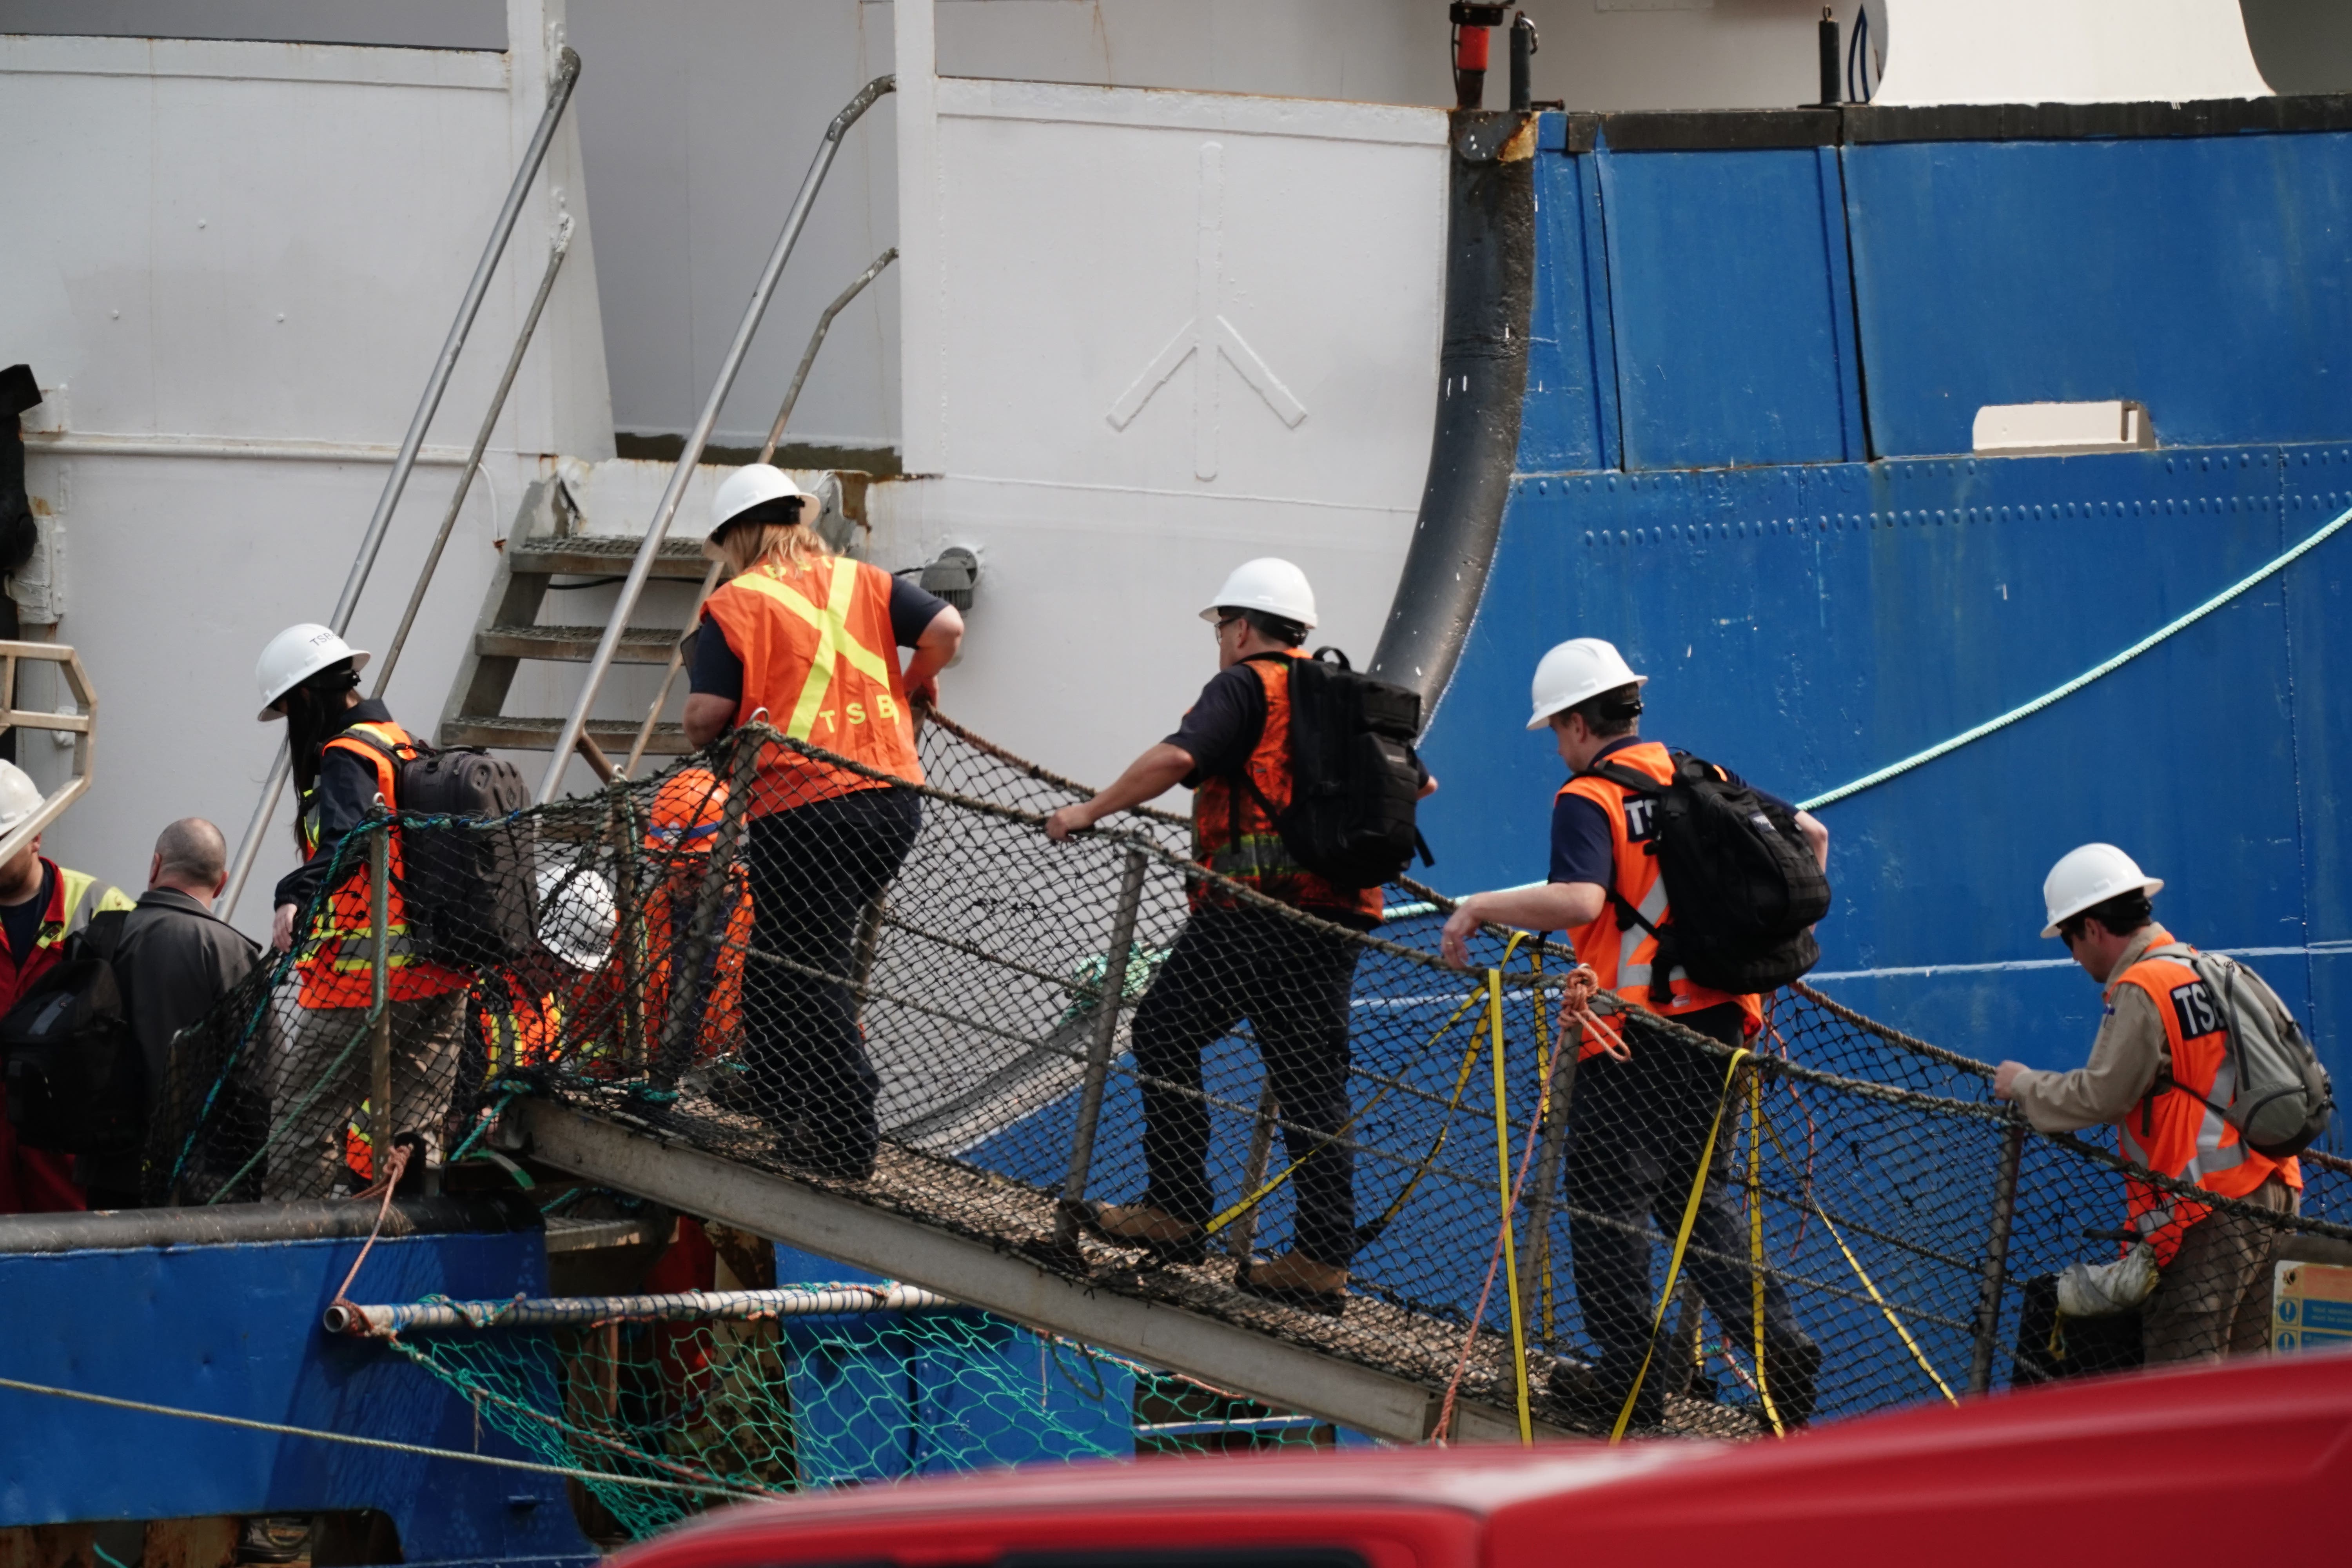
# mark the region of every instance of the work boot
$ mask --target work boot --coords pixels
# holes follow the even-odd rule
[[[1349,1272],[1346,1268],[1326,1264],[1292,1251],[1263,1262],[1244,1262],[1236,1269],[1235,1285],[1243,1293],[1334,1318],[1343,1314]]]
[[[1202,1226],[1180,1219],[1147,1203],[1122,1205],[1099,1203],[1079,1203],[1070,1209],[1082,1227],[1096,1237],[1115,1247],[1143,1249],[1161,1263],[1198,1264],[1206,1260],[1207,1237]]]
[[[1819,1345],[1801,1334],[1793,1339],[1765,1342],[1763,1363],[1766,1391],[1784,1429],[1792,1431],[1809,1425],[1816,1408],[1818,1375],[1823,1357]]]
[[[1546,1384],[1551,1400],[1573,1425],[1587,1432],[1604,1436],[1611,1433],[1623,1410],[1631,1368],[1625,1368],[1615,1377],[1606,1359],[1599,1367],[1567,1358],[1556,1362]],[[1654,1370],[1636,1401],[1626,1429],[1630,1435],[1656,1429],[1664,1425],[1666,1392]]]
[[[872,1177],[876,1163],[875,1152],[869,1149],[860,1154],[845,1146],[845,1140],[824,1138],[804,1121],[793,1121],[782,1129],[771,1151],[775,1159],[807,1173],[845,1182],[865,1182]]]

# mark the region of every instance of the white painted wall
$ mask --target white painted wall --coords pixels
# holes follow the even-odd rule
[[[1890,51],[1885,83],[1876,101],[1889,106],[1960,103],[2184,101],[2269,96],[2272,90],[2255,64],[2238,0],[1887,0],[1889,30],[1901,45]]]
[[[286,623],[327,615],[544,98],[558,1],[509,0],[510,55],[124,38],[0,37],[0,87],[16,131],[0,181],[10,240],[0,250],[8,353],[67,391],[34,417],[55,433],[29,440],[28,489],[67,528],[66,615],[59,635],[80,648],[101,702],[94,789],[48,837],[54,856],[136,889],[156,831],[178,815],[205,815],[238,835],[278,737],[254,721],[253,662],[264,639]],[[566,131],[551,154],[429,440],[441,455],[469,441],[563,214],[578,221],[564,274],[391,693],[395,709],[424,726],[436,714],[493,563],[492,542],[541,452],[611,452],[593,247],[588,238],[576,136]],[[419,469],[354,625],[354,641],[374,647],[391,631],[455,477],[447,460]],[[263,888],[292,862],[283,813],[256,876]],[[266,456],[321,443],[350,444],[353,461]],[[53,783],[62,758],[31,737],[24,747]],[[267,920],[267,899],[256,893],[240,912],[248,930]],[[205,455],[254,443],[257,455]]]
[[[1324,616],[1317,637],[1367,656],[1386,615],[1425,474],[1439,342],[1447,156],[1442,111],[1307,100],[928,78],[927,5],[903,0],[898,44],[906,464],[922,478],[875,489],[876,557],[901,566],[958,543],[978,551],[983,572],[963,661],[941,679],[948,709],[1016,751],[1083,779],[1107,780],[1139,749],[1169,731],[1216,666],[1199,612],[1230,567],[1255,554],[1287,555],[1309,573]]]

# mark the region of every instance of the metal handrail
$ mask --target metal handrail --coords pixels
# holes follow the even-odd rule
[[[770,463],[834,319],[899,254],[894,246],[882,252],[821,313],[756,463]],[[714,560],[700,586],[687,621],[687,630],[674,643],[662,681],[620,772],[623,776],[633,775],[643,757],[683,662],[687,637],[692,634],[705,604],[719,584],[725,563]]]
[[[56,821],[89,786],[95,723],[96,698],[86,671],[71,645],[23,641],[0,641],[0,691],[11,704],[17,687],[17,663],[23,660],[55,663],[78,710],[72,713],[18,710],[11,706],[0,707],[0,732],[19,727],[70,733],[74,736],[73,775],[62,788],[46,797],[33,814],[0,837],[0,865],[14,858]]]
[[[554,800],[629,621],[697,466],[817,194],[847,131],[877,100],[895,89],[895,76],[875,78],[829,123],[769,258],[756,284],[703,409],[687,437],[674,470],[621,589],[595,653],[585,670],[580,694],[555,739],[548,769],[535,798],[540,805]]]
[[[562,219],[540,284],[512,346],[508,362],[479,426],[477,437],[446,505],[436,538],[418,574],[398,627],[384,653],[377,660],[373,697],[383,696],[470,489],[470,485],[489,442],[568,252],[574,230],[573,221],[568,214]]]
[[[561,117],[572,96],[582,65],[577,53],[567,46],[561,50],[546,108],[526,152],[431,373],[329,624],[340,635],[347,630],[419,452],[531,185],[551,147]],[[233,916],[282,793],[291,760],[282,741],[232,866],[218,911],[224,919]]]

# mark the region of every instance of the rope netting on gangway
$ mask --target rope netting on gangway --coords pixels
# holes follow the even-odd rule
[[[934,715],[921,731],[924,784],[882,786],[880,775],[765,729],[733,735],[662,774],[489,823],[380,818],[349,836],[296,952],[265,966],[178,1045],[147,1163],[152,1196],[179,1203],[331,1195],[373,1179],[372,1105],[386,1085],[371,999],[374,867],[402,854],[385,951],[392,1126],[465,1163],[481,1158],[493,1116],[520,1095],[541,1096],[1029,1257],[1101,1288],[1166,1300],[1546,1425],[1751,1435],[1802,1418],[1771,1394],[1838,1416],[2046,1376],[2099,1334],[2051,1310],[2051,1279],[2073,1262],[2115,1259],[2126,1210],[2124,1165],[2084,1136],[2042,1137],[1990,1097],[1989,1066],[1877,1025],[1801,984],[1767,998],[1765,1028],[1738,1049],[1645,1016],[1619,1020],[1633,1063],[1580,1067],[1583,1034],[1559,1032],[1568,952],[1497,930],[1478,936],[1467,972],[1436,954],[1444,901],[1415,885],[1387,889],[1388,918],[1365,931],[1287,908],[1203,870],[1179,818],[1137,811],[1064,844],[1041,831],[1045,815],[1088,792]],[[2343,1163],[2306,1157],[2301,1215],[2220,1203],[2277,1253],[2346,1241]],[[1639,1411],[1587,1388],[1601,1296],[1645,1324]],[[1349,1269],[1344,1300],[1272,1299],[1239,1287],[1242,1272],[1293,1247]],[[1150,1200],[1200,1227],[1171,1247],[1108,1240],[1092,1204]],[[822,800],[784,794],[814,773],[834,781]],[[1652,1124],[1644,1141],[1620,1138],[1613,1117]]]

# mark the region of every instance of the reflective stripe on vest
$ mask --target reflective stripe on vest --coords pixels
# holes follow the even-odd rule
[[[891,578],[877,568],[845,558],[826,557],[797,571],[764,563],[735,577],[709,599],[706,613],[741,664],[743,674],[734,721],[742,725],[763,709],[782,734],[815,745],[896,780],[923,782],[888,614]],[[759,760],[759,789],[748,809],[754,816],[882,784],[880,780],[773,745]]]
[[[837,659],[846,660],[852,668],[885,689],[878,720],[888,721],[898,717],[889,691],[895,672],[892,662],[860,642],[847,625],[847,610],[858,588],[858,563],[845,557],[835,559],[825,605],[819,607],[795,588],[756,570],[736,578],[737,584],[777,603],[816,630],[819,637],[797,698],[782,728],[793,739],[808,740],[833,681]]]
[[[2228,1058],[2226,1026],[2209,988],[2185,959],[2192,952],[2159,927],[2146,954],[2114,984],[2133,985],[2150,998],[2165,1033],[2174,1088],[2155,1088],[2116,1124],[2121,1153],[2152,1172],[2191,1184],[2224,1197],[2244,1197],[2278,1172],[2300,1186],[2296,1163],[2274,1161],[2247,1147],[2216,1106],[2227,1106],[2235,1092],[2234,1070]],[[2156,1244],[2159,1264],[2168,1263],[2184,1230],[2210,1213],[2210,1205],[2134,1181],[2126,1181],[2126,1199],[2131,1228]]]

